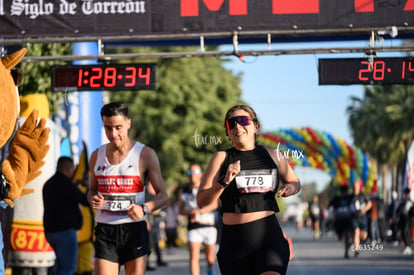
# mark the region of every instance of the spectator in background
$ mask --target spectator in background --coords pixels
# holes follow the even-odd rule
[[[215,260],[215,246],[217,239],[217,230],[215,226],[215,215],[213,211],[218,207],[217,203],[214,203],[201,208],[198,207],[196,197],[201,181],[202,175],[201,167],[197,164],[192,164],[189,168],[187,172],[190,184],[183,188],[182,193],[181,191],[179,206],[180,214],[188,217],[188,229],[187,238],[190,255],[190,271],[191,275],[200,275],[200,264],[199,266],[201,245],[203,244],[208,266],[208,275],[214,275],[213,267]]]
[[[313,234],[314,239],[319,239],[321,235],[321,226],[322,214],[319,202],[319,198],[317,194],[312,197],[312,201],[309,204],[309,216],[311,220],[312,224]]]
[[[385,209],[383,200],[379,197],[377,193],[377,189],[374,189],[371,197],[372,207],[369,214],[370,218],[370,234],[372,245],[383,242],[385,238]]]
[[[411,226],[412,224],[411,220],[413,216],[413,211],[414,207],[410,197],[410,189],[406,188],[404,191],[404,196],[402,201],[397,210],[397,214],[399,218],[399,223],[398,223],[401,234],[402,239],[404,246],[403,255],[411,255],[412,253],[411,245],[412,243]]]
[[[354,184],[354,191],[353,206],[355,210],[353,219],[354,241],[355,257],[359,256],[361,241],[366,242],[368,235],[368,219],[367,212],[371,209],[372,205],[372,201],[365,195],[361,193],[362,183],[363,182],[357,181]]]
[[[378,220],[379,212],[378,202],[376,194],[373,194],[371,197],[372,206],[369,213],[370,227],[370,236],[372,244],[374,245],[381,242],[381,238],[380,233]]]
[[[78,252],[77,230],[81,228],[82,224],[82,218],[79,206],[81,204],[86,206],[89,205],[86,194],[81,192],[71,180],[74,170],[74,163],[72,159],[68,157],[59,157],[57,165],[57,171],[45,184],[42,191],[43,193],[44,215],[43,219],[45,235],[46,239],[53,249],[56,255],[56,261],[54,269],[56,275],[73,275],[76,269]]]
[[[379,196],[377,196],[376,203],[377,201],[378,215],[378,225],[380,238],[382,242],[385,240],[386,236],[386,212],[384,200]]]
[[[344,248],[345,252],[344,257],[347,258],[349,257],[348,251],[351,244],[352,232],[352,206],[351,208],[353,196],[349,194],[348,187],[347,185],[342,185],[340,188],[340,194],[336,196],[330,201],[329,206],[333,208],[334,220],[334,228],[339,240],[344,240]]]
[[[398,218],[397,211],[400,201],[399,203],[398,197],[398,193],[394,190],[391,197],[392,199],[391,203],[388,205],[386,213],[386,218],[389,230],[391,231],[390,237],[390,241],[392,241],[395,246],[398,245]]]
[[[163,222],[163,218],[161,214],[161,209],[157,209],[147,216],[147,225],[149,236],[149,242],[151,249],[155,250],[156,262],[157,266],[161,267],[166,265],[167,267],[168,263],[162,260],[162,252],[159,243],[161,239],[161,222]],[[147,201],[152,200],[155,194],[155,191],[151,185],[148,185],[147,191],[145,196],[146,196],[145,200]],[[150,254],[147,258],[147,262],[146,271],[153,271],[157,268],[150,265]]]
[[[165,210],[165,216],[164,220],[165,224],[166,244],[167,248],[169,248],[176,247],[177,231],[178,224],[179,208],[175,200],[171,199],[168,200],[167,206]]]
[[[168,264],[167,262],[163,261],[162,256],[162,252],[159,243],[161,239],[161,230],[160,225],[162,221],[163,217],[162,219],[160,211],[159,209],[148,215],[148,221],[149,240],[150,246],[154,249],[156,256],[156,262],[157,266],[161,267],[163,266],[167,266]],[[156,269],[156,268],[151,266],[149,263],[150,256],[147,259],[147,265],[146,270],[148,271],[152,271]]]

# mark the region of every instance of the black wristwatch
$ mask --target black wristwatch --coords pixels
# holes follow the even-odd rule
[[[142,208],[144,215],[147,215],[149,213],[149,209],[148,206],[147,206],[144,204],[140,205]]]
[[[226,184],[225,185],[224,180],[225,176],[221,176],[218,180],[217,182],[221,185],[226,188],[230,183]]]

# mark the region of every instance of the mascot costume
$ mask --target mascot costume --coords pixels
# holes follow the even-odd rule
[[[8,156],[1,164],[0,179],[0,204],[3,208],[8,207],[14,207],[14,201],[20,197],[28,194],[33,193],[33,189],[25,188],[26,184],[40,175],[41,171],[40,169],[44,163],[44,159],[49,149],[48,140],[49,134],[49,130],[46,126],[46,121],[42,117],[38,122],[38,110],[33,110],[27,118],[22,126],[16,132],[16,128],[19,111],[20,106],[16,80],[17,76],[13,79],[11,71],[22,59],[26,53],[26,49],[22,49],[7,56],[1,57],[0,64],[0,148],[2,148],[10,139],[14,137]],[[0,274],[4,274],[4,259],[0,253]],[[0,248],[3,249],[3,239],[0,231]]]
[[[42,173],[27,184],[26,187],[35,190],[32,194],[20,198],[13,209],[13,220],[10,231],[10,246],[8,251],[7,264],[12,270],[12,275],[47,275],[47,268],[55,264],[55,255],[53,250],[45,238],[43,223],[43,217],[44,209],[43,204],[42,189],[46,181],[53,175],[56,170],[57,161],[60,153],[60,136],[56,125],[53,121],[49,119],[49,107],[48,100],[45,94],[37,93],[20,97],[20,116],[18,122],[19,126],[23,125],[26,119],[35,108],[38,110],[38,118],[46,119],[46,126],[49,130],[49,134],[48,143],[49,149],[46,155],[43,159],[45,163],[41,169]]]

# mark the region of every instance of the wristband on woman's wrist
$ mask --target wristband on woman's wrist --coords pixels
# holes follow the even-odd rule
[[[224,176],[221,176],[218,180],[217,182],[222,186],[225,188],[230,184],[228,183],[227,185],[224,181]]]
[[[296,184],[300,182],[293,182],[289,184],[293,184],[292,185],[294,189],[294,191],[292,195],[296,195],[300,190],[300,188],[298,188],[297,189]]]

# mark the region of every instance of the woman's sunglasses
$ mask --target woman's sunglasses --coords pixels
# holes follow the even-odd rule
[[[193,170],[189,170],[187,171],[187,175],[190,176],[194,174],[196,175],[201,173],[201,170],[199,169],[195,169]]]
[[[240,125],[241,126],[247,126],[251,124],[252,120],[249,116],[236,116],[226,120],[226,126],[228,130],[229,130],[233,129],[236,125],[236,123]]]

